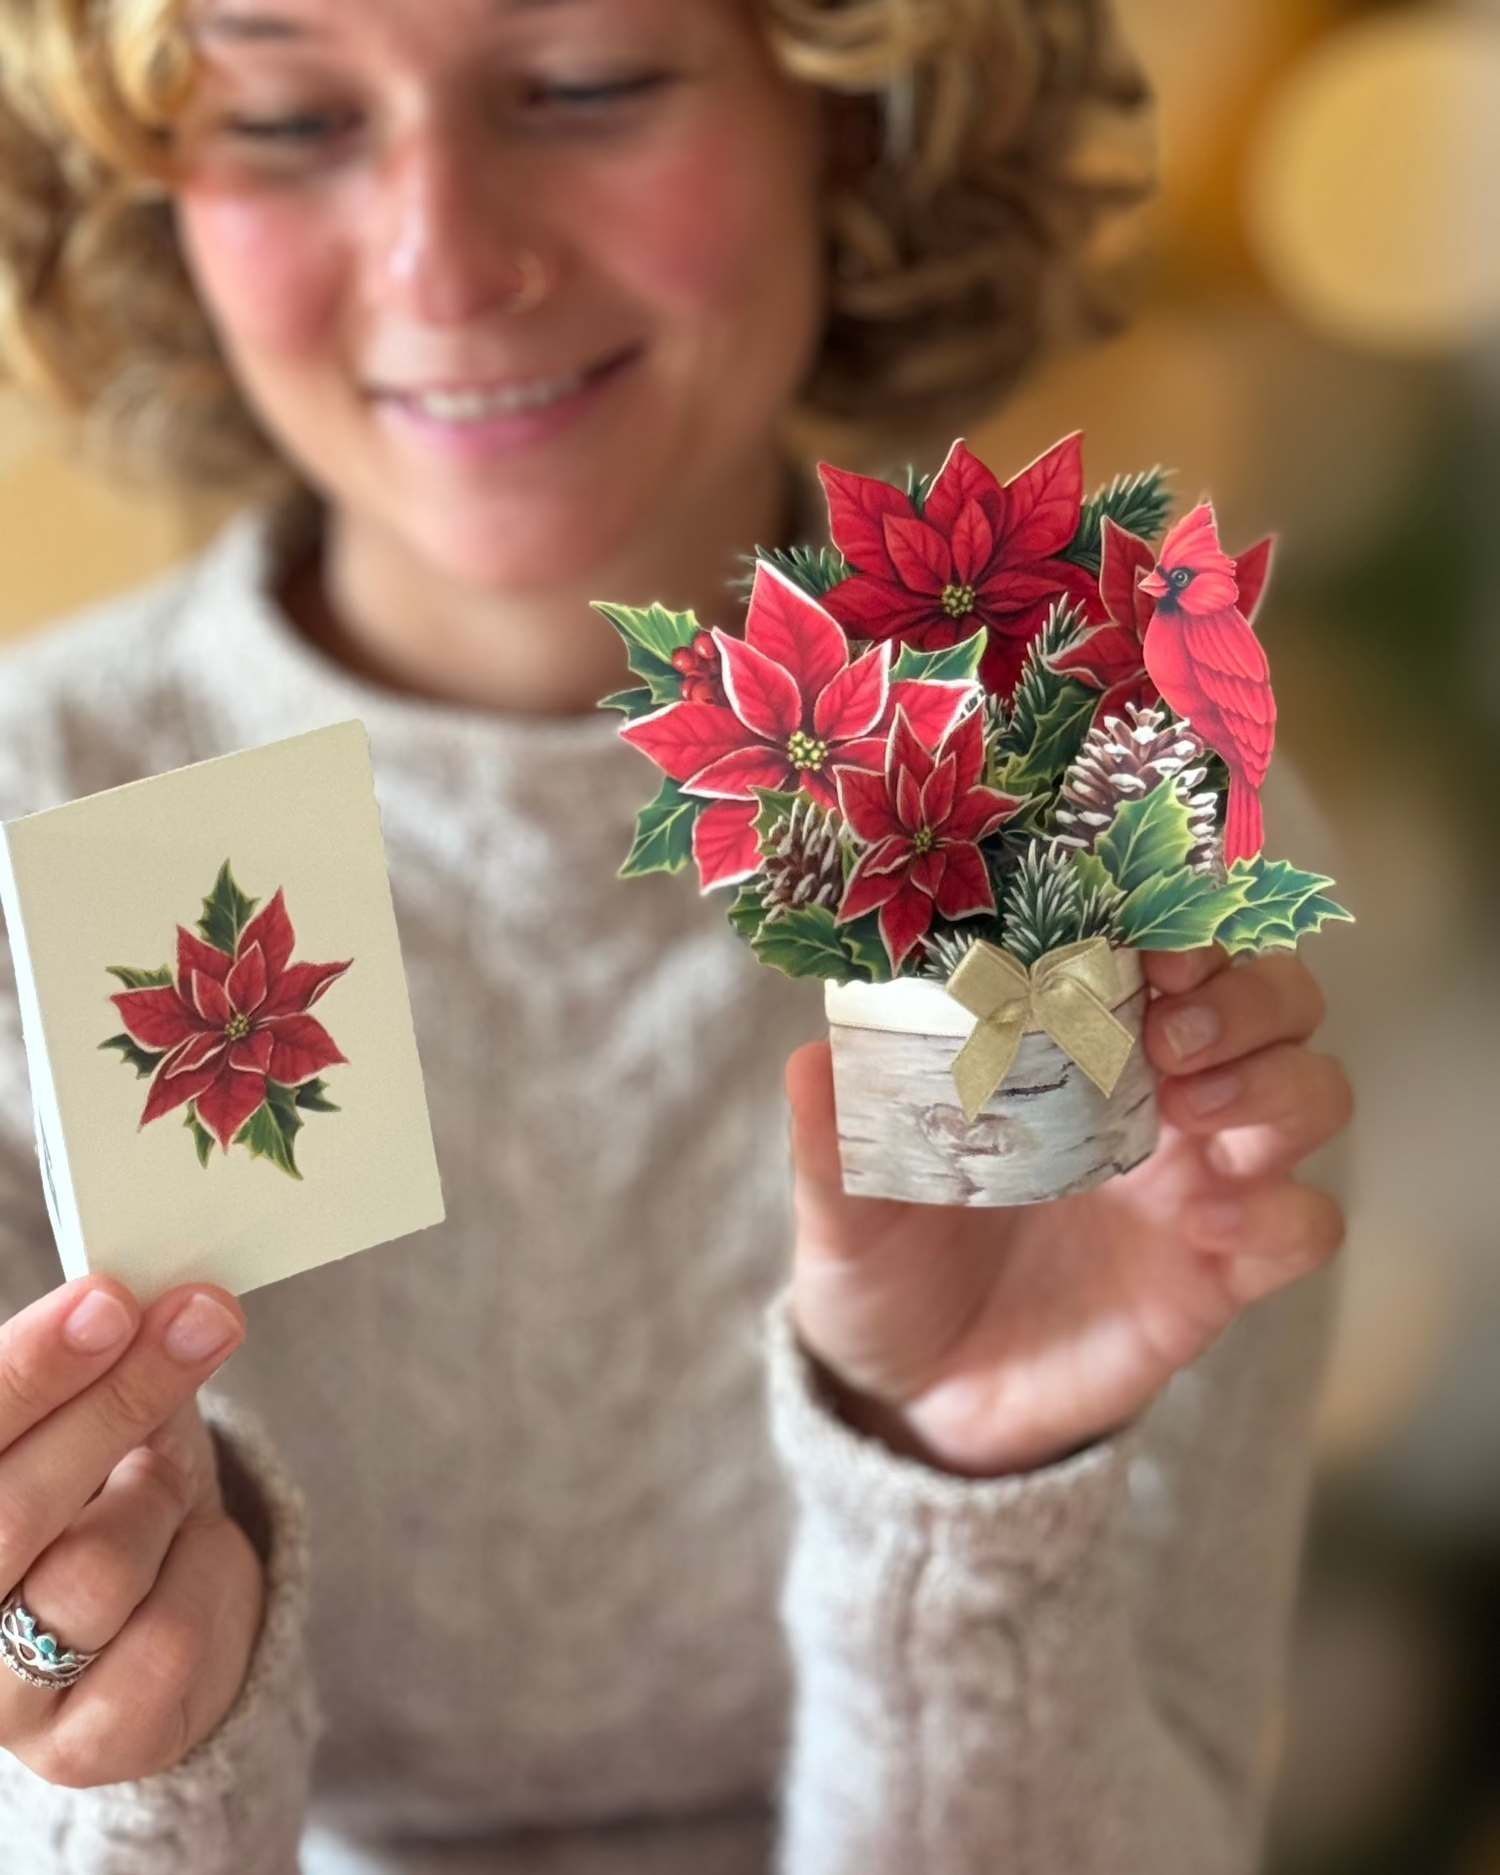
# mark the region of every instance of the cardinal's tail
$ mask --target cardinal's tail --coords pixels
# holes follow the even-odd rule
[[[1263,818],[1259,791],[1238,775],[1232,775],[1228,796],[1225,836],[1225,863],[1231,867],[1240,859],[1250,859],[1260,852],[1264,843]]]

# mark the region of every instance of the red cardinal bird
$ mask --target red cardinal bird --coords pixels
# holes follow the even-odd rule
[[[1266,655],[1241,609],[1235,563],[1221,549],[1212,505],[1205,503],[1188,514],[1167,536],[1155,568],[1140,581],[1140,590],[1157,601],[1144,638],[1144,663],[1162,697],[1179,716],[1189,718],[1204,743],[1224,758],[1230,774],[1225,841],[1225,864],[1254,857],[1263,847],[1263,823],[1259,792],[1269,765],[1275,737],[1276,711]]]

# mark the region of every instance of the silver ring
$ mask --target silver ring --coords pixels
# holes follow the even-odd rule
[[[73,1685],[91,1663],[98,1657],[97,1653],[78,1653],[63,1649],[56,1636],[38,1631],[38,1623],[20,1601],[19,1590],[14,1590],[0,1604],[0,1660],[21,1680],[42,1690],[61,1691]]]
[[[503,302],[503,311],[514,314],[529,311],[541,302],[550,287],[550,276],[542,257],[529,248],[521,248],[516,254],[516,264],[521,280],[515,292]]]

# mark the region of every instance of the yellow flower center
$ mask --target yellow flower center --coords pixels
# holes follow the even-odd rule
[[[960,585],[950,584],[945,587],[941,596],[941,603],[945,612],[953,618],[962,618],[973,612],[977,603],[977,592],[971,585]]]
[[[249,1017],[241,1013],[234,1013],[226,1027],[226,1036],[230,1042],[235,1042],[245,1039],[251,1031],[251,1023]]]
[[[930,851],[936,843],[936,835],[930,827],[924,826],[918,830],[913,839],[913,849],[918,854],[924,854]]]
[[[828,750],[827,743],[798,730],[791,735],[787,747],[788,757],[793,767],[801,771],[811,770],[820,771],[827,758]]]

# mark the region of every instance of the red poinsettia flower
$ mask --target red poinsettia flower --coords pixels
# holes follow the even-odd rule
[[[194,1099],[198,1116],[227,1152],[236,1133],[266,1099],[268,1081],[296,1087],[346,1059],[320,1022],[306,1012],[350,966],[350,961],[326,964],[290,961],[296,938],[279,889],[264,910],[246,924],[232,956],[179,925],[176,983],[112,995],[130,1037],[144,1050],[164,1055],[155,1069],[140,1126]]]
[[[978,844],[1023,807],[1026,800],[979,784],[985,758],[982,714],[974,710],[957,724],[934,752],[922,744],[904,714],[898,712],[882,774],[845,769],[838,776],[840,806],[851,831],[868,844],[850,875],[837,917],[844,924],[879,908],[881,934],[896,971],[929,930],[935,913],[952,920],[996,910],[986,863]]]
[[[945,735],[973,688],[966,680],[892,680],[889,642],[851,662],[849,640],[827,611],[777,570],[763,562],[757,569],[743,640],[714,629],[725,702],[701,701],[701,690],[629,724],[620,732],[690,794],[714,800],[694,826],[694,851],[704,892],[746,878],[759,870],[755,790],[804,791],[830,810],[837,806],[835,776],[846,766],[880,769],[895,711],[899,708],[933,742]],[[695,682],[702,685],[710,675],[695,644]]]
[[[1097,584],[1085,569],[1060,557],[1078,534],[1083,502],[1082,438],[1076,435],[1063,441],[1005,486],[959,441],[954,444],[919,513],[912,497],[883,481],[820,464],[834,540],[856,572],[825,595],[828,609],[854,636],[874,640],[893,639],[928,650],[952,645],[984,625],[989,638],[980,676],[987,691],[1006,698],[1012,694],[1028,647],[1055,602],[1065,599],[1082,607],[1091,621],[1104,618]]]
[[[1140,579],[1156,565],[1156,551],[1144,540],[1107,518],[1103,522],[1100,592],[1108,620],[1050,662],[1057,674],[1072,676],[1102,691],[1093,720],[1124,715],[1128,703],[1144,707],[1159,702],[1159,695],[1146,670],[1143,650],[1145,633],[1155,611],[1155,599],[1140,589]],[[1247,619],[1253,616],[1263,594],[1275,544],[1268,537],[1234,562],[1240,609]]]

